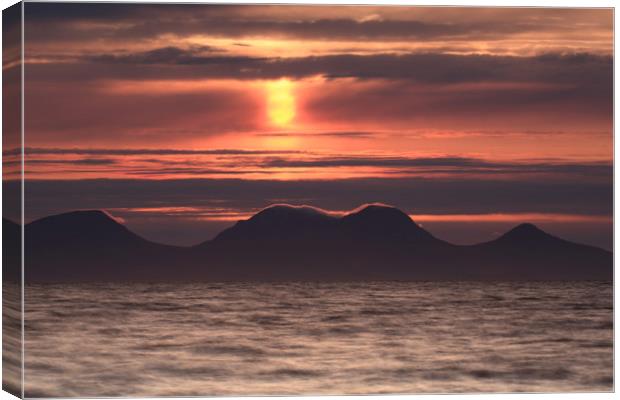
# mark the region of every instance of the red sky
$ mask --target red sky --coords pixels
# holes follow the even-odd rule
[[[25,6],[26,58],[26,177],[33,191],[25,212],[30,219],[72,208],[102,208],[124,219],[127,225],[150,239],[189,245],[208,238],[223,227],[274,202],[304,203],[341,211],[374,201],[394,204],[448,240],[462,243],[490,239],[525,218],[564,237],[611,247],[613,10],[609,9],[375,7],[70,4],[29,3]],[[11,169],[11,153],[5,150],[5,165]],[[141,193],[127,192],[128,182]]]

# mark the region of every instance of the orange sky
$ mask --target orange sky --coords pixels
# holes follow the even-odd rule
[[[612,140],[612,68],[613,12],[609,9],[375,7],[365,6],[270,6],[63,4],[27,3],[25,10],[27,180],[82,181],[95,179],[151,181],[196,179],[258,181],[325,181],[377,179],[418,179],[443,181],[448,189],[453,180],[469,180],[474,185],[491,185],[500,180],[535,186],[543,182],[592,191],[596,207],[558,198],[560,215],[590,215],[610,221],[608,199],[597,197],[611,186]],[[415,213],[417,198],[403,198],[398,205],[413,215],[474,215],[547,215],[553,208],[513,205],[503,199],[484,213],[457,206],[441,210],[428,207]],[[377,188],[371,198],[347,198],[332,208],[342,210],[370,201],[385,201]],[[247,205],[230,207],[239,215],[267,206],[271,195]],[[18,172],[17,156],[5,151],[5,173]],[[184,201],[168,199],[166,203],[125,208],[187,207]],[[33,208],[33,216],[57,210]],[[141,213],[134,212],[136,227]],[[129,225],[133,217],[124,212]],[[115,208],[103,202],[101,208]]]

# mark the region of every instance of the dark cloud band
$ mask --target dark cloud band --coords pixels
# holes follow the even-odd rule
[[[160,79],[191,79],[211,77],[247,79],[274,79],[282,77],[299,78],[321,75],[332,79],[341,78],[409,80],[421,83],[438,84],[474,82],[543,82],[547,84],[569,84],[573,87],[592,86],[607,87],[612,82],[613,68],[613,57],[590,54],[545,54],[529,57],[480,55],[455,55],[435,53],[383,54],[366,55],[346,54],[283,58],[238,57],[222,55],[205,55],[203,50],[168,47],[153,49],[146,52],[90,55],[86,55],[76,62],[65,62],[58,64],[32,64],[27,67],[35,79],[46,76],[63,79],[57,74],[72,73],[76,79],[97,79],[101,76],[97,69],[93,69],[87,64],[102,64],[110,66],[106,70],[106,79],[145,79],[156,76]],[[179,68],[170,69],[171,65]]]
[[[25,185],[27,218],[33,218],[51,214],[60,210],[92,208],[119,208],[176,206],[214,206],[241,209],[259,208],[275,202],[304,203],[327,209],[340,210],[356,207],[361,202],[383,202],[395,205],[411,213],[430,214],[434,213],[457,214],[467,213],[530,212],[596,215],[612,215],[612,203],[613,187],[612,182],[578,182],[561,179],[530,180],[524,179],[502,180],[482,179],[456,178],[402,178],[388,179],[384,178],[287,181],[267,180],[218,179],[118,180],[97,179],[93,180],[28,180]],[[7,188],[13,185],[19,186],[19,182],[6,182]]]

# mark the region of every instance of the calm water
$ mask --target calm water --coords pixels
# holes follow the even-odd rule
[[[33,285],[26,287],[26,396],[150,396],[387,393],[553,391],[612,391],[612,285],[607,283],[407,283],[379,282],[342,284],[294,283],[272,284],[102,285]]]

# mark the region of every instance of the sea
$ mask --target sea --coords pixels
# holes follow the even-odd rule
[[[608,392],[613,390],[613,288],[610,282],[464,282],[248,283],[140,284],[62,284],[26,285],[25,290],[25,395],[29,397],[305,395],[544,392]]]

